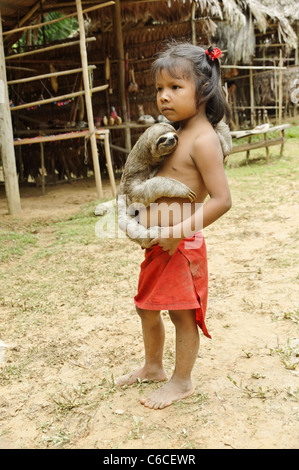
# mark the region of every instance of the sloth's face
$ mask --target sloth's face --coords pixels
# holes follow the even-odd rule
[[[151,154],[154,159],[160,160],[162,156],[168,155],[173,152],[176,147],[178,143],[178,137],[173,127],[169,125],[164,125],[165,133],[161,134],[161,130],[159,135],[152,136],[150,137],[151,147]]]
[[[176,133],[172,132],[167,133],[160,136],[156,143],[156,148],[159,155],[167,155],[171,153],[175,148],[177,145],[178,141],[178,137]]]

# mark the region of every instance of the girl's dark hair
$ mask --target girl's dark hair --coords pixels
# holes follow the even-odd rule
[[[211,124],[215,125],[225,117],[227,123],[230,118],[230,111],[221,86],[220,75],[220,65],[218,59],[212,60],[211,56],[207,54],[204,48],[187,43],[180,43],[172,42],[167,46],[165,50],[158,54],[157,58],[152,65],[152,70],[155,77],[161,70],[165,69],[171,75],[177,78],[181,77],[183,72],[184,78],[193,79],[196,87],[196,98],[197,108],[202,103],[206,103],[206,114]],[[207,50],[210,53],[214,49],[211,45]]]

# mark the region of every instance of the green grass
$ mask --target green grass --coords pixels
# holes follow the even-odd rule
[[[0,232],[0,262],[3,262],[13,257],[19,257],[23,255],[27,248],[31,248],[37,244],[37,236],[31,233],[26,230],[21,231],[21,232],[13,230],[5,230],[5,229]]]
[[[99,445],[103,446],[103,433],[100,428],[113,430],[113,419],[119,433],[107,441],[107,445],[132,447],[135,441],[140,445],[144,442],[148,445],[159,436],[169,445],[190,448],[202,445],[197,440],[197,428],[209,429],[215,407],[215,394],[209,388],[209,395],[201,383],[196,393],[184,401],[179,401],[162,416],[180,416],[181,426],[177,429],[166,421],[153,422],[150,413],[144,412],[144,420],[134,411],[127,412],[125,406],[118,404],[126,392],[115,387],[113,374],[127,367],[128,371],[140,360],[139,338],[133,337],[132,322],[137,322],[133,301],[139,268],[144,253],[126,240],[102,239],[96,236],[95,227],[99,218],[94,216],[95,202],[81,207],[76,215],[66,215],[61,219],[36,220],[26,223],[20,218],[4,218],[0,233],[0,310],[0,338],[5,342],[14,344],[18,347],[5,350],[5,363],[0,366],[0,385],[5,389],[6,399],[0,403],[1,410],[6,413],[7,425],[2,431],[10,437],[9,428],[28,418],[40,435],[35,440],[36,447],[76,447],[77,440],[91,432],[89,426],[100,426]],[[226,235],[245,240],[262,229],[254,225],[252,233],[250,227],[258,216],[262,221],[275,220],[283,227],[285,214],[280,212],[277,201],[291,202],[295,200],[299,138],[299,124],[288,130],[288,140],[283,157],[279,158],[279,146],[270,148],[270,164],[266,163],[264,149],[254,151],[248,165],[244,164],[245,154],[233,155],[226,166],[233,198],[233,208],[228,215],[232,230]],[[259,282],[272,271],[279,277],[287,274],[297,280],[295,245],[299,234],[294,224],[294,229],[288,232],[288,238],[273,240],[274,253],[265,236],[264,256],[250,260],[246,248],[234,270],[248,272],[258,297],[246,297],[240,313],[246,315],[269,313],[278,325],[283,322],[287,328],[298,328],[298,305],[273,305],[271,292],[265,294],[264,307],[259,306]],[[265,380],[260,386],[263,377],[254,362],[254,368],[244,375],[237,369],[232,370],[229,379],[239,401],[248,402],[253,401],[279,404],[276,385]],[[284,341],[276,348],[270,347],[271,354],[284,372],[295,372],[294,343]],[[235,284],[229,284],[231,273],[226,270],[224,279],[212,279],[211,288],[217,284],[217,294],[232,292]],[[159,387],[156,383],[138,383],[129,388],[128,396],[143,394]],[[253,361],[257,354],[250,342],[240,349],[240,363]],[[287,397],[281,385],[277,384],[285,407],[288,400],[298,400],[298,389],[289,389]],[[174,362],[173,346],[167,343],[165,349],[165,366],[170,369]],[[223,319],[223,328],[231,328],[233,321]],[[214,241],[218,235],[219,225],[215,224]],[[116,414],[121,407],[125,412]],[[93,422],[94,416],[102,421]],[[212,354],[209,348],[205,354]]]

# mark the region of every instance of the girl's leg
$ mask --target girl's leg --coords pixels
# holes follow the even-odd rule
[[[120,386],[125,385],[129,385],[139,380],[144,380],[144,379],[161,381],[168,379],[163,368],[162,362],[165,334],[164,325],[159,311],[142,310],[137,307],[137,311],[141,319],[145,353],[145,363],[143,367],[139,369],[121,377],[116,381],[116,385]]]
[[[168,383],[153,393],[149,398],[141,400],[141,403],[150,408],[157,409],[161,409],[172,404],[175,401],[190,396],[194,391],[191,379],[191,373],[198,353],[199,343],[199,335],[196,323],[194,310],[181,310],[179,311],[169,311],[170,317],[175,326],[176,332],[176,356],[175,369],[171,378]]]

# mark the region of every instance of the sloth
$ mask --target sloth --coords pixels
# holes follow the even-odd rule
[[[127,236],[139,244],[143,248],[151,247],[151,240],[159,236],[162,227],[156,226],[147,228],[138,223],[138,208],[143,207],[147,207],[161,197],[176,197],[187,198],[190,202],[194,202],[197,196],[190,188],[183,183],[168,177],[155,176],[162,166],[165,160],[174,150],[178,143],[178,136],[173,126],[167,122],[161,122],[148,128],[139,138],[128,156],[121,179],[117,197],[118,222],[119,228],[127,234]],[[224,158],[230,153],[232,146],[232,141],[228,126],[222,121],[216,125],[214,129],[220,141]]]
[[[168,177],[155,176],[168,156],[174,151],[178,143],[178,136],[173,126],[167,122],[161,122],[151,126],[141,135],[128,156],[122,176],[116,200],[112,200],[105,203],[101,203],[96,207],[95,215],[101,216],[113,209],[116,202],[117,206],[119,228],[130,238],[136,242],[143,248],[149,247],[152,239],[158,237],[162,228],[158,226],[147,228],[138,223],[138,208],[147,207],[161,197],[178,197],[187,198],[193,203],[196,199],[196,194],[183,183]],[[214,129],[219,138],[224,158],[231,152],[232,142],[229,127],[222,121],[216,125]]]
[[[173,126],[169,123],[165,122],[161,122],[150,127],[140,136],[127,158],[117,195],[118,223],[120,229],[126,233],[128,237],[137,242],[143,248],[149,247],[152,239],[157,237],[161,231],[161,227],[157,226],[147,228],[138,223],[138,208],[143,207],[147,207],[161,197],[175,197],[188,198],[190,202],[194,202],[197,196],[190,188],[183,183],[168,177],[155,176],[162,166],[165,160],[174,150],[178,143],[178,136]]]

